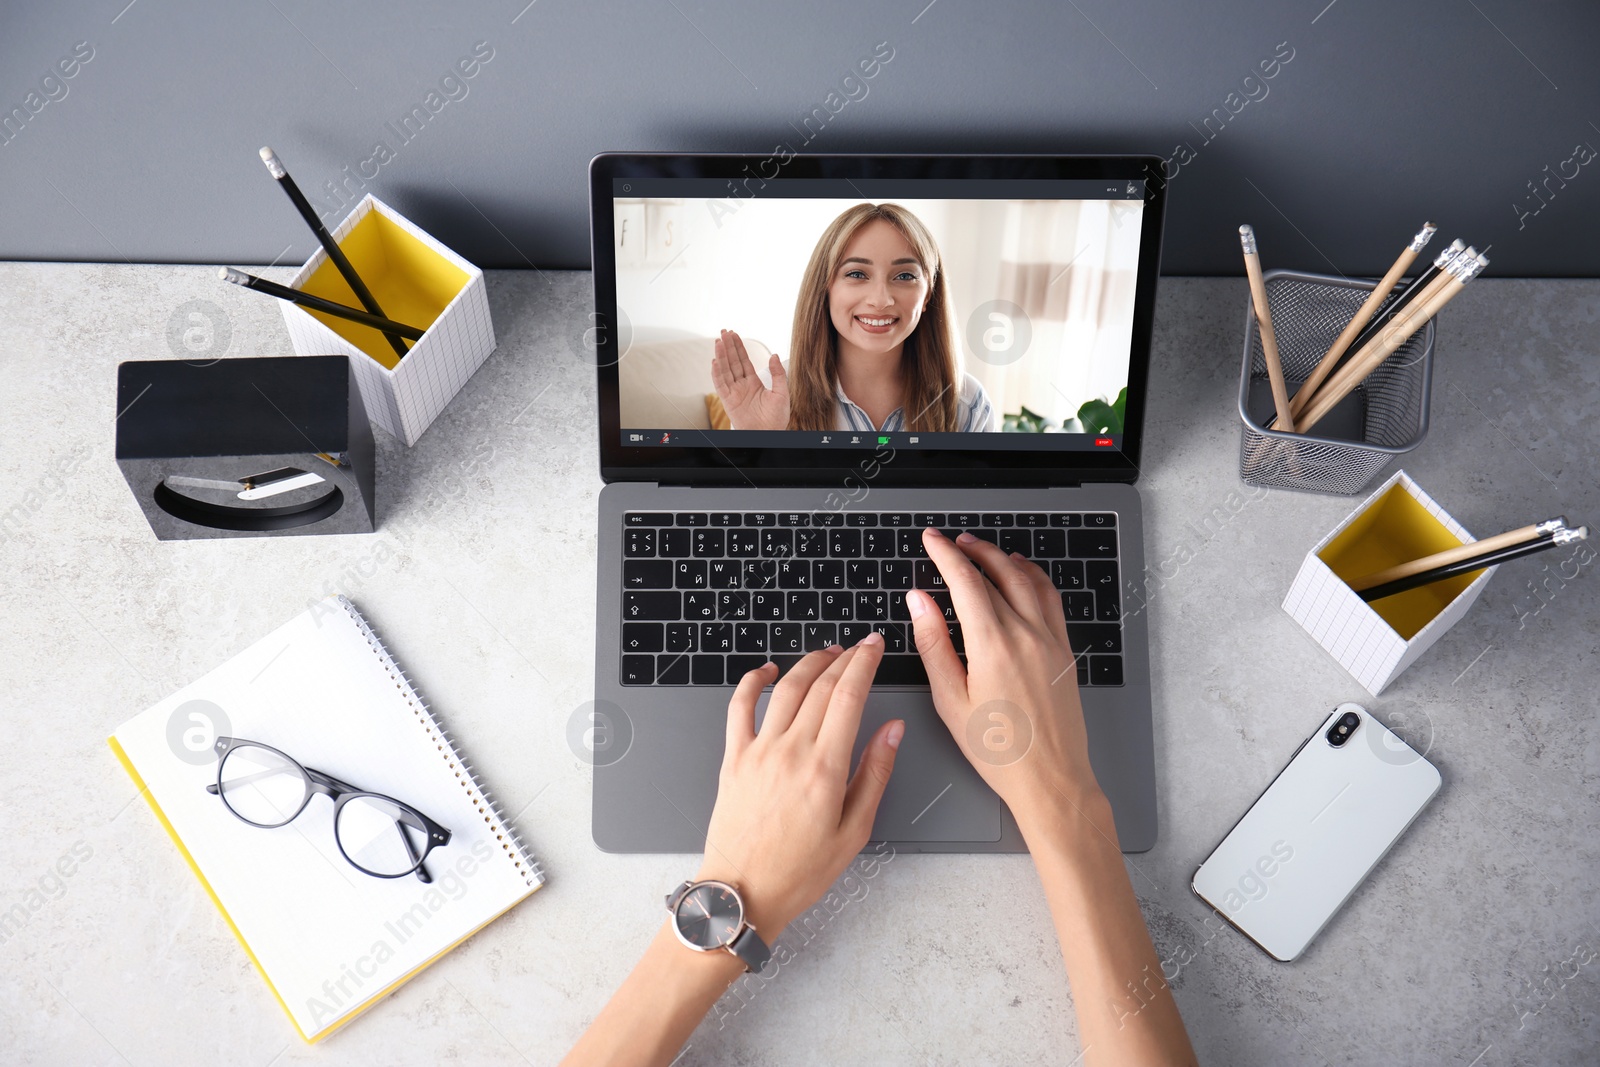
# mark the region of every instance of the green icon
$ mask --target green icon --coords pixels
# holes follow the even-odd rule
[[[879,436],[877,439],[877,443],[881,445],[889,443],[889,436]]]

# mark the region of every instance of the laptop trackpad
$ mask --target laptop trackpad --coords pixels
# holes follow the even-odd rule
[[[852,774],[865,743],[884,722],[902,717],[907,725],[893,773],[881,803],[871,835],[874,840],[905,841],[999,841],[1002,833],[1002,802],[972,768],[933,707],[928,693],[874,691],[869,698],[851,760]],[[757,708],[757,728],[765,713],[766,694]]]

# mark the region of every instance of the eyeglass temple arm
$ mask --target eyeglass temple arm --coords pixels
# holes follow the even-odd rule
[[[400,822],[396,821],[397,832],[401,839],[412,862],[417,864],[415,873],[420,881],[425,884],[431,884],[433,880],[421,861],[421,857],[405,831],[404,827]]]

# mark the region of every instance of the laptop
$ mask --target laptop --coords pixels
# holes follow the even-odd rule
[[[1139,610],[1145,562],[1137,480],[1164,209],[1161,159],[1151,156],[796,155],[782,146],[772,155],[600,154],[590,166],[595,307],[590,351],[598,366],[600,466],[595,701],[585,729],[593,770],[592,837],[606,852],[701,852],[717,789],[729,696],[742,673],[772,658],[785,670],[809,650],[882,632],[888,645],[864,713],[856,749],[888,718],[904,718],[907,730],[872,833],[902,852],[1025,852],[1014,817],[971,767],[934,709],[905,608],[905,589],[926,588],[944,610],[959,652],[960,624],[920,540],[924,526],[979,535],[1040,562],[1060,589],[1073,646],[1093,768],[1110,801],[1123,850],[1150,850],[1157,828],[1146,614]]]

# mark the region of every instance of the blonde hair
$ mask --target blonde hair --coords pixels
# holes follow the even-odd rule
[[[929,281],[929,295],[918,325],[904,342],[900,360],[906,384],[902,400],[906,431],[940,432],[958,430],[958,393],[949,306],[938,246],[929,230],[915,215],[899,205],[865,203],[846,209],[826,228],[816,244],[802,278],[792,330],[789,374],[791,411],[789,428],[797,430],[832,430],[836,428],[838,335],[828,310],[828,289],[851,239],[865,224],[880,219],[895,227],[913,248]]]

